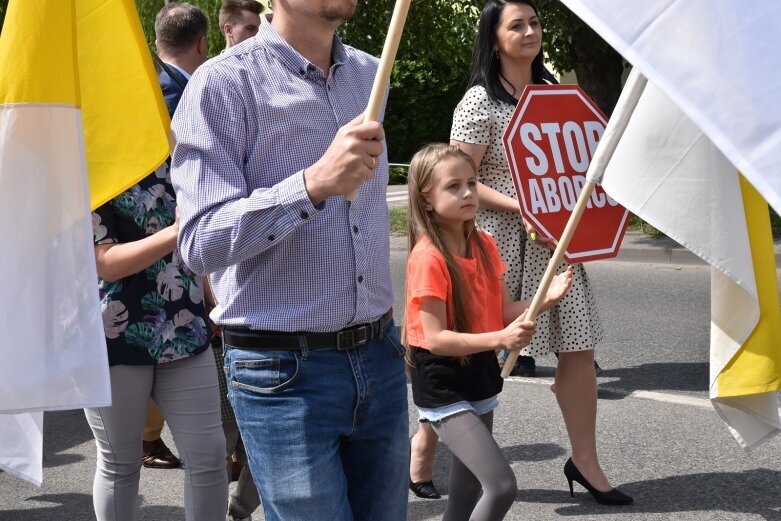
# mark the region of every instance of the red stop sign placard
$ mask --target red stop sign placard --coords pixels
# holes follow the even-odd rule
[[[526,87],[503,137],[505,149],[523,216],[528,220],[544,235],[560,239],[570,215],[585,184],[588,166],[606,126],[607,119],[592,100],[576,85],[531,85]],[[565,254],[567,262],[573,263],[616,256],[631,214],[607,195],[598,185],[591,197]]]

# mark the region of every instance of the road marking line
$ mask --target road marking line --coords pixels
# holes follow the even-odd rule
[[[713,409],[710,400],[696,397],[649,391],[630,391],[605,386],[601,386],[597,389],[599,390],[622,395],[626,397],[639,398],[668,403],[692,406],[709,409]],[[540,378],[516,377],[510,377],[505,381],[526,383],[549,386],[554,383],[554,379]]]

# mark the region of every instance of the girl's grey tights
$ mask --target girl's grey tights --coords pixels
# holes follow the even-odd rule
[[[449,417],[431,424],[443,443],[447,445],[453,455],[449,483],[449,493],[443,521],[495,521],[502,520],[513,504],[518,489],[515,475],[492,435],[493,411],[479,417],[473,412],[466,412]]]

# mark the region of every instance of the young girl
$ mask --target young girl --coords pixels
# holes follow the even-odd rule
[[[414,404],[419,408],[420,422],[428,422],[453,454],[449,487],[449,497],[443,519],[501,520],[513,503],[517,490],[516,477],[491,434],[493,415],[503,383],[495,353],[496,349],[519,349],[529,343],[534,332],[534,323],[525,320],[526,302],[513,302],[502,280],[504,266],[493,238],[475,228],[474,217],[478,207],[476,168],[471,158],[455,146],[437,144],[427,146],[415,155],[410,166],[408,183],[410,207],[409,239],[410,253],[407,267],[405,341],[408,351]],[[570,268],[554,279],[543,306],[545,310],[563,297],[571,282],[571,272]]]

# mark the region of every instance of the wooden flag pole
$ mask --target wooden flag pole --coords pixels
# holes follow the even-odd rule
[[[390,77],[404,27],[411,0],[397,0],[391,20],[388,32],[368,103],[364,116],[364,122],[377,121],[387,89],[389,85]],[[354,201],[358,190],[346,195],[347,200]]]
[[[596,183],[587,180],[570,217],[542,278],[539,286],[527,311],[526,320],[535,320],[542,302],[556,273],[557,269],[563,258],[565,251],[569,244],[595,187]],[[518,358],[520,350],[512,350],[505,362],[501,375],[504,379],[508,377]]]

